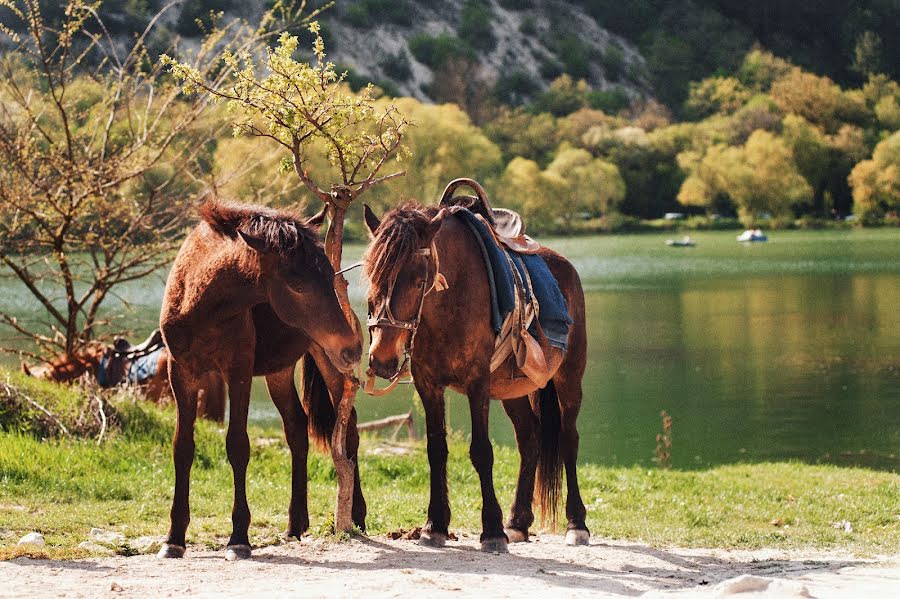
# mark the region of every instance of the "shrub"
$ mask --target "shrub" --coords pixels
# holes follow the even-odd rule
[[[401,82],[406,81],[410,78],[412,74],[410,62],[406,53],[399,50],[397,54],[390,54],[383,59],[379,64],[385,75],[396,81]]]
[[[355,27],[364,28],[369,28],[372,23],[391,23],[404,26],[412,25],[413,8],[408,0],[360,0],[346,8],[343,16],[344,20]]]
[[[527,73],[523,71],[514,71],[506,75],[501,76],[498,80],[495,86],[494,95],[500,102],[511,105],[516,105],[520,104],[528,97],[535,93],[539,88],[538,83]]]
[[[587,103],[592,108],[600,110],[609,114],[615,114],[628,107],[631,101],[627,94],[620,88],[616,87],[608,90],[598,90],[587,92]]]
[[[475,49],[488,52],[496,48],[496,41],[491,23],[493,16],[490,6],[481,0],[466,0],[461,12],[459,25],[457,30],[459,37]]]
[[[624,55],[620,47],[615,44],[610,44],[602,55],[601,60],[606,76],[612,80],[617,81],[621,79],[625,72],[625,64]]]
[[[577,37],[572,35],[564,35],[559,42],[559,46],[558,57],[561,62],[566,73],[577,79],[587,79],[590,75],[590,64],[593,57],[593,48],[588,44]]]
[[[434,36],[426,34],[418,34],[409,40],[409,48],[415,59],[434,70],[443,66],[452,59],[459,58],[474,60],[475,55],[471,48],[459,39],[453,36],[445,34]]]

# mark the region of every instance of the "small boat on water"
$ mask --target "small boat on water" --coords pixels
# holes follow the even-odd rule
[[[696,244],[691,238],[690,236],[685,236],[681,239],[677,240],[670,239],[666,240],[666,245],[673,247],[694,247]]]
[[[767,236],[760,229],[748,230],[750,229],[744,231],[741,235],[737,236],[737,242],[763,242],[767,241]]]

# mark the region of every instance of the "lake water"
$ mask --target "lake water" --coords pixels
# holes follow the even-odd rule
[[[694,233],[695,248],[669,248],[664,234],[541,240],[571,259],[581,275],[586,294],[589,334],[589,361],[584,383],[584,403],[579,421],[582,460],[606,464],[651,464],[661,423],[660,412],[665,409],[673,418],[672,464],[684,469],[728,462],[790,459],[858,465],[897,470],[900,466],[900,231],[886,229],[871,231],[774,232],[766,244],[738,245],[734,232]],[[133,329],[144,334],[154,326],[164,282],[158,277],[125,288],[123,298],[131,304]],[[423,416],[410,386],[401,386],[388,397],[376,399],[359,394],[357,404],[362,421],[415,409],[419,431]],[[276,425],[278,418],[261,385],[256,385],[251,417],[259,423]],[[2,303],[26,317],[38,314],[33,304],[4,279]],[[491,410],[491,434],[497,443],[513,443],[512,430],[500,405]],[[468,406],[460,397],[449,400],[449,426],[466,433],[469,429]],[[361,314],[364,289],[357,271],[350,271],[351,295]],[[345,252],[347,264],[357,259],[363,247],[350,245]]]

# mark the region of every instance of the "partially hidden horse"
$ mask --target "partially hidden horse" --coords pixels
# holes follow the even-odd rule
[[[431,470],[430,501],[419,543],[440,548],[446,542],[450,517],[446,470],[447,456],[444,391],[448,387],[468,396],[472,427],[470,458],[478,474],[483,498],[481,545],[484,551],[506,551],[507,542],[527,541],[534,518],[533,497],[554,523],[564,466],[567,485],[566,510],[568,544],[585,544],[590,540],[577,481],[576,466],[579,439],[575,424],[582,400],[582,381],[586,360],[585,303],[579,276],[570,262],[552,250],[542,247],[538,253],[558,282],[573,322],[568,334],[566,351],[550,346],[542,330],[537,337],[553,376],[543,389],[516,371],[510,359],[492,374],[489,367],[496,336],[491,324],[489,276],[474,235],[459,218],[438,207],[426,207],[411,200],[378,219],[366,205],[365,218],[372,240],[363,261],[369,283],[368,302],[371,343],[368,357],[370,373],[386,379],[395,379],[408,355],[414,383],[425,409],[428,457]],[[515,498],[505,527],[492,478],[493,453],[488,434],[488,412],[491,398],[500,400],[513,425],[521,460]]]
[[[336,417],[331,397],[342,398],[343,373],[352,370],[361,360],[361,340],[343,315],[333,286],[335,274],[316,235],[320,220],[303,219],[297,214],[255,206],[208,202],[200,208],[201,221],[183,242],[167,281],[160,320],[163,337],[169,352],[169,378],[178,409],[174,443],[175,484],[169,533],[158,557],[183,557],[189,516],[189,477],[195,449],[193,434],[199,378],[209,372],[220,373],[227,382],[230,403],[226,447],[234,478],[233,526],[224,557],[230,560],[250,558],[249,532],[250,512],[246,496],[246,473],[250,452],[247,423],[252,376],[264,375],[270,395],[283,420],[285,436],[292,455],[292,490],[286,535],[299,538],[308,528],[307,479],[308,434],[324,445],[329,441]],[[364,530],[366,509],[356,469],[352,518],[355,524]],[[347,440],[348,457],[355,462],[359,444],[355,412],[351,416]],[[295,364],[302,358],[304,409],[294,382]]]
[[[143,358],[155,362],[152,374],[135,381],[129,375],[135,361],[118,347],[123,340],[117,339],[113,345],[92,340],[71,355],[62,353],[42,364],[30,365],[22,361],[21,368],[26,375],[59,383],[71,383],[85,375],[89,376],[103,388],[111,388],[120,385],[136,385],[147,399],[160,404],[170,396],[168,373],[168,351],[164,348]],[[209,375],[202,380],[197,412],[203,417],[220,422],[224,421],[225,399],[225,384],[221,376]]]

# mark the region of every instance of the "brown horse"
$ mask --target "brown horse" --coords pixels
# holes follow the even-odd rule
[[[127,359],[122,358],[114,345],[94,341],[88,343],[72,355],[60,354],[43,364],[29,366],[23,361],[21,365],[22,371],[28,376],[60,383],[70,383],[86,375],[96,380],[101,387],[108,388],[121,384],[129,384],[127,372],[130,365]],[[202,417],[219,422],[224,422],[225,401],[225,383],[221,376],[211,373],[201,380],[198,404],[198,414]],[[156,374],[137,384],[145,398],[157,403],[162,403],[170,397],[170,388],[168,374],[168,353],[164,348],[156,358]]]
[[[567,484],[566,514],[568,522],[566,540],[569,544],[587,544],[590,535],[585,524],[586,511],[577,485],[576,464],[578,445],[576,421],[582,398],[581,382],[586,363],[586,344],[584,298],[578,274],[566,259],[545,247],[539,252],[559,284],[574,323],[569,330],[567,351],[550,346],[542,331],[537,336],[553,375],[543,390],[514,370],[510,361],[491,374],[490,363],[496,338],[490,319],[491,301],[488,274],[475,238],[463,222],[446,211],[409,202],[386,214],[382,222],[366,207],[366,223],[373,240],[363,260],[370,286],[368,300],[370,314],[388,314],[370,327],[369,367],[376,376],[391,379],[401,370],[405,353],[411,352],[411,372],[426,413],[427,452],[431,469],[431,486],[427,520],[419,543],[440,547],[446,543],[450,518],[446,469],[447,455],[444,391],[448,387],[468,396],[472,425],[470,457],[480,479],[483,500],[481,544],[484,551],[505,551],[508,541],[526,541],[534,516],[532,509],[536,475],[540,507],[554,521],[564,464]],[[499,399],[513,423],[521,460],[517,488],[509,519],[504,526],[492,479],[493,453],[488,434],[489,399]],[[437,292],[437,266],[449,286],[446,291]]]
[[[209,372],[219,372],[227,380],[231,408],[225,445],[234,476],[233,530],[226,550],[226,560],[250,558],[248,532],[250,513],[246,497],[246,472],[250,451],[247,424],[251,380],[254,375],[264,375],[271,398],[282,416],[285,434],[292,456],[292,488],[287,535],[299,538],[308,527],[307,478],[308,427],[314,438],[326,444],[335,419],[331,397],[341,398],[342,373],[353,369],[361,359],[361,341],[342,313],[333,286],[333,270],[316,235],[318,223],[301,219],[298,215],[260,207],[206,203],[201,209],[202,222],[189,234],[175,260],[167,282],[160,322],[165,343],[170,353],[169,375],[178,410],[174,442],[175,485],[170,530],[159,557],[182,557],[185,551],[185,535],[189,520],[189,475],[194,456],[193,431],[197,406],[198,378]],[[366,508],[356,470],[352,519],[364,529]],[[300,402],[294,380],[295,363],[306,355],[302,364],[307,415]],[[348,455],[355,462],[359,442],[353,413],[348,430]]]

